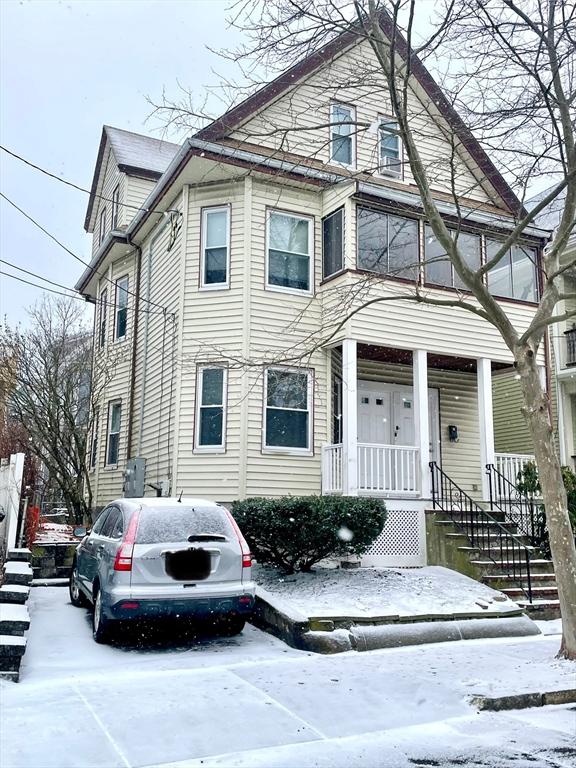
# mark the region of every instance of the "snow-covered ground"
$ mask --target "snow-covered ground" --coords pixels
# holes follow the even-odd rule
[[[325,767],[407,768],[415,766],[476,766],[548,768],[574,766],[575,705],[512,713],[477,713],[467,701],[470,695],[499,695],[573,687],[575,665],[554,658],[561,638],[557,635],[521,639],[470,641],[326,656],[297,651],[248,625],[240,637],[191,639],[184,634],[146,638],[131,635],[110,646],[99,646],[91,639],[88,612],[71,606],[64,588],[33,588],[29,607],[32,623],[20,684],[3,682],[0,688],[1,709],[0,758],[1,768],[83,768],[195,766],[292,768]]]
[[[481,614],[497,611],[518,610],[518,606],[501,593],[453,570],[437,566],[409,569],[378,568],[344,569],[317,566],[313,572],[284,575],[274,567],[255,566],[254,575],[258,584],[306,617],[348,616],[362,618],[390,616],[447,615],[467,613]]]
[[[80,539],[74,536],[72,526],[64,523],[55,523],[42,520],[34,542],[36,544],[46,544],[66,542],[74,542],[79,543]]]

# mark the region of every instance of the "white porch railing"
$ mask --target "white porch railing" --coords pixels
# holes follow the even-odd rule
[[[404,496],[417,496],[420,490],[418,457],[419,449],[413,446],[400,446],[361,443],[357,444],[358,492]],[[344,459],[342,443],[322,447],[322,490],[324,494],[343,493],[343,481]]]
[[[526,463],[535,461],[534,455],[524,454],[495,453],[495,467],[511,484],[516,485],[519,471],[523,468]]]
[[[322,490],[324,494],[342,493],[343,463],[343,455],[342,444],[327,445],[322,447]]]
[[[419,490],[418,463],[418,449],[413,446],[399,446],[358,443],[358,486],[360,492],[369,492],[399,494],[416,494]]]

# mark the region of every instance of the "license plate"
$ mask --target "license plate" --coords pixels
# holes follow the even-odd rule
[[[172,578],[179,581],[200,581],[208,578],[211,571],[211,554],[207,551],[200,548],[171,552],[167,552],[165,558],[165,565],[166,573]]]

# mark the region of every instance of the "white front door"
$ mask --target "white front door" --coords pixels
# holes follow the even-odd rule
[[[359,450],[358,467],[360,488],[367,491],[400,492],[417,490],[417,458],[414,452],[362,446],[367,443],[373,446],[415,446],[414,401],[412,387],[374,382],[358,381],[358,436]],[[439,405],[438,390],[429,389],[430,460],[439,461],[440,452]]]

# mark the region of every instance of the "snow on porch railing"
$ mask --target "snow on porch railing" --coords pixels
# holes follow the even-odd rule
[[[499,473],[505,477],[511,484],[516,485],[519,473],[526,463],[535,461],[534,455],[524,454],[495,453],[495,466]]]
[[[417,447],[358,443],[358,479],[359,491],[396,494],[416,494],[419,490],[418,458],[419,452]]]
[[[324,494],[337,493],[342,493],[343,459],[342,444],[327,445],[322,447],[322,491]]]

